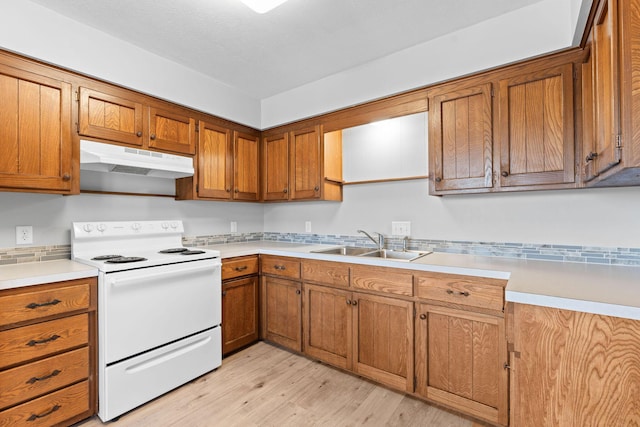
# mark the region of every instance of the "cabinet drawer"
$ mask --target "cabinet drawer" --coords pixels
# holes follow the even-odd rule
[[[504,305],[504,287],[507,282],[498,280],[466,276],[458,276],[434,274],[416,276],[416,293],[418,297],[428,299],[492,310],[501,311]]]
[[[413,274],[404,270],[391,268],[364,266],[353,266],[351,269],[351,286],[354,288],[388,293],[409,296],[413,296]]]
[[[349,268],[348,264],[334,262],[318,261],[312,261],[304,260],[302,264],[302,274],[303,280],[317,282],[346,288],[349,284]]]
[[[234,258],[222,261],[222,280],[225,280],[248,275],[255,274],[259,272],[258,256],[248,256],[246,257]]]
[[[264,274],[280,276],[289,278],[300,279],[300,274],[301,264],[298,259],[267,256],[263,256],[261,265],[262,273]]]
[[[89,348],[85,347],[80,349],[0,372],[0,409],[2,409],[63,387],[89,377]]]
[[[19,363],[24,362],[86,344],[88,340],[88,313],[73,316],[0,332],[0,369]]]
[[[86,413],[88,417],[89,405],[89,381],[85,381],[4,411],[0,411],[0,427],[17,426],[48,426],[57,425],[78,415]]]
[[[59,288],[42,289],[22,292],[18,294],[0,296],[0,306],[2,309],[0,312],[0,326],[27,321],[77,310],[88,309],[90,302],[90,287],[86,280],[82,280],[75,282],[63,282]]]

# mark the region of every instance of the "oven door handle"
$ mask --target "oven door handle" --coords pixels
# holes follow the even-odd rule
[[[150,274],[143,276],[129,277],[118,279],[120,278],[115,278],[111,279],[111,284],[114,286],[122,286],[128,283],[135,282],[146,281],[157,278],[165,278],[171,276],[180,275],[184,275],[202,272],[203,271],[210,270],[214,271],[219,268],[219,265],[209,265],[209,266],[197,268],[191,268],[171,271],[167,271],[160,273]]]

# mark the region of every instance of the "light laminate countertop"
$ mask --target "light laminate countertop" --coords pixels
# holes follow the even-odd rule
[[[207,248],[219,250],[223,259],[240,256],[256,254],[265,254],[371,265],[384,266],[423,271],[475,276],[508,280],[506,291],[506,301],[543,306],[640,320],[640,267],[613,266],[593,264],[540,261],[442,253],[433,253],[409,263],[405,262],[372,258],[312,253],[311,251],[339,246],[265,241],[255,242],[222,244],[209,246]]]
[[[0,290],[56,282],[93,277],[98,276],[98,270],[89,266],[69,260],[53,260],[51,261],[35,262],[5,265],[0,266]]]

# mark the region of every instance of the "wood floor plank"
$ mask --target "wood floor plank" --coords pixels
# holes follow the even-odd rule
[[[468,420],[368,381],[265,343],[260,342],[223,360],[223,365],[216,371],[203,376],[120,417],[113,427],[166,426],[213,427],[313,426],[342,427],[354,426],[471,427],[472,423]],[[103,425],[96,416],[77,425],[77,427],[99,427]]]

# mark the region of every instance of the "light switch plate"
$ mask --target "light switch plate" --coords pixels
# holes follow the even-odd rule
[[[305,232],[310,233],[311,231],[311,221],[305,221]]]
[[[392,221],[392,235],[397,236],[409,236],[411,232],[411,222],[409,221]]]
[[[235,221],[231,221],[230,226],[230,232],[234,233],[237,232],[237,222]]]

